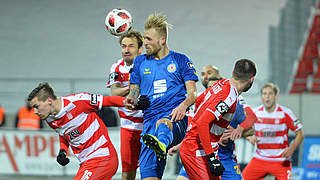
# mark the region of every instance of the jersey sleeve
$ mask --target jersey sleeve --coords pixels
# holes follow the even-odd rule
[[[137,56],[134,60],[133,64],[134,64],[132,69],[130,73],[130,83],[133,84],[140,84],[141,80],[140,73],[140,67],[143,56]]]
[[[198,78],[195,67],[192,62],[187,56],[181,54],[177,54],[176,52],[176,59],[177,57],[179,64],[180,69],[181,67],[181,74],[183,78],[184,82],[191,80],[198,82]]]
[[[67,153],[68,151],[69,143],[63,136],[59,135],[59,139],[60,149],[62,149],[66,151]]]
[[[297,132],[299,130],[303,127],[301,123],[290,109],[286,108],[285,111],[286,125],[287,123],[288,128],[292,130],[293,131]]]
[[[118,76],[119,78],[119,74],[120,73],[116,72],[116,68],[117,64],[116,62],[115,65],[114,63],[110,69],[110,72],[108,76],[108,80],[106,84],[106,87],[109,88],[114,84],[117,83],[119,83]]]
[[[246,118],[243,123],[240,124],[241,127],[245,130],[253,126],[256,121],[257,121],[257,117],[254,112],[250,106],[248,106],[244,108],[246,116]]]

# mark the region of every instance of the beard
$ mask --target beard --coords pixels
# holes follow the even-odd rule
[[[208,81],[202,81],[202,84],[205,88],[206,90],[208,87]]]
[[[247,88],[246,86],[242,92],[246,92],[252,87],[253,83],[253,82],[249,83],[248,82]]]

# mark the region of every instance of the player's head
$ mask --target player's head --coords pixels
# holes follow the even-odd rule
[[[210,65],[206,65],[202,68],[201,75],[201,80],[202,84],[206,89],[208,88],[208,84],[209,78],[213,77],[219,79],[221,79],[221,75],[219,73],[219,69],[217,67]]]
[[[144,43],[147,55],[155,55],[163,48],[167,45],[168,29],[171,25],[167,23],[167,19],[164,15],[156,13],[154,13],[149,16],[146,21],[144,27]]]
[[[131,29],[125,34],[120,37],[119,42],[120,43],[122,56],[125,61],[130,64],[133,62],[134,58],[142,53],[143,49],[143,39],[142,35],[139,31]]]
[[[232,73],[232,78],[238,81],[244,85],[241,90],[241,92],[247,92],[251,87],[254,81],[254,78],[256,74],[256,64],[252,61],[248,59],[241,59],[236,62],[236,63]]]
[[[272,83],[266,83],[261,89],[261,98],[266,109],[271,109],[276,106],[276,101],[278,98],[279,92],[279,88],[276,84]]]
[[[35,89],[31,90],[33,91],[29,94],[28,99],[28,103],[34,108],[36,115],[37,113],[42,120],[43,120],[47,118],[50,115],[53,101],[57,99],[57,98],[52,87],[46,82],[42,82],[44,83],[40,83]]]

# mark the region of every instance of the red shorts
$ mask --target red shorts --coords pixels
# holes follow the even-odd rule
[[[139,164],[139,157],[141,148],[141,144],[140,140],[142,131],[138,130],[134,130],[123,128],[122,127],[120,131],[121,135],[121,153],[122,171],[125,172],[132,171],[137,169]]]
[[[118,159],[116,151],[113,146],[109,147],[110,153],[110,155],[106,157],[101,157],[90,159],[80,165],[80,167],[74,179],[75,180],[94,180],[99,179],[110,180],[112,177],[116,172],[118,168]]]
[[[181,159],[188,176],[190,180],[197,180],[201,179],[206,180],[220,180],[220,177],[218,177],[210,173],[210,170],[205,156],[196,156],[196,152],[192,151],[189,147],[188,149],[188,141],[183,141],[183,142],[180,149],[180,157]]]
[[[270,174],[274,176],[278,180],[287,180],[292,179],[292,166],[290,161],[269,161],[263,160],[256,158],[252,158],[252,159],[246,167],[242,173],[243,178],[246,180],[252,180],[263,179],[266,175]]]

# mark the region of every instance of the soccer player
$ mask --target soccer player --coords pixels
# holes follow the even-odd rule
[[[269,174],[273,175],[277,179],[292,179],[292,167],[290,159],[295,150],[303,141],[304,137],[302,129],[302,125],[300,122],[290,109],[276,103],[279,95],[279,89],[274,83],[266,83],[261,89],[261,97],[263,104],[255,108],[254,111],[258,119],[254,126],[255,132],[255,136],[250,137],[249,140],[252,144],[257,144],[257,149],[252,159],[243,171],[243,177],[247,180],[260,179]],[[296,136],[293,142],[289,146],[288,139],[288,131],[289,129],[296,132]]]
[[[243,136],[253,135],[253,129],[249,127],[251,127],[257,118],[251,108],[251,107],[246,104],[242,96],[240,94],[237,105],[235,114],[231,122],[229,127],[224,133],[219,142],[219,146],[218,153],[219,159],[225,168],[225,170],[221,178],[222,180],[235,179],[242,179],[241,173],[237,161],[235,151],[235,147],[234,140],[240,138],[243,133]],[[207,65],[202,68],[201,77],[202,83],[204,87],[209,88],[214,85],[217,81],[222,79],[222,78],[217,67],[211,65]],[[187,174],[183,166],[179,173],[177,180],[187,180],[188,178]],[[174,153],[179,149],[179,144],[169,149],[168,153],[172,155]],[[196,99],[197,106],[202,102],[198,102],[201,97]]]
[[[34,109],[36,114],[40,116],[41,120],[46,120],[49,126],[59,134],[60,146],[60,150],[56,160],[60,165],[64,166],[69,163],[69,159],[66,156],[69,146],[70,146],[74,154],[80,162],[80,167],[74,179],[78,180],[83,179],[111,179],[116,172],[118,167],[118,159],[116,151],[108,135],[107,129],[105,125],[97,114],[95,110],[99,109],[103,106],[124,106],[125,97],[115,96],[104,96],[86,93],[81,93],[64,96],[57,98],[51,86],[47,83],[41,83],[28,95],[28,101]]]
[[[196,113],[188,128],[187,134],[181,145],[180,156],[183,164],[190,179],[219,179],[225,169],[217,157],[218,145],[220,138],[229,124],[236,110],[237,99],[240,94],[249,90],[253,83],[256,72],[256,65],[251,60],[245,59],[236,61],[231,80],[225,79],[220,80],[198,97],[196,100],[201,99],[199,106],[196,102]]]
[[[143,111],[144,125],[142,135],[143,142],[139,159],[139,165],[142,179],[162,179],[166,161],[167,148],[180,143],[185,136],[187,125],[187,121],[186,112],[189,106],[194,103],[196,95],[196,86],[195,84],[198,79],[194,66],[189,58],[182,54],[169,50],[167,43],[168,31],[169,24],[167,22],[166,17],[160,14],[151,14],[145,22],[144,31],[144,42],[146,53],[135,58],[132,72],[130,75],[130,93],[126,100],[129,103],[136,104],[137,98],[139,94],[147,96],[151,102],[150,107]]]
[[[143,127],[143,115],[141,110],[129,110],[124,107],[119,107],[118,110],[121,126],[120,132],[121,140],[121,152],[122,174],[122,180],[134,180],[136,176],[136,171],[138,167],[138,161],[141,148],[140,137],[141,139],[140,133],[141,134]],[[141,54],[143,50],[143,38],[140,32],[135,30],[131,30],[125,34],[120,37],[119,41],[121,48],[122,58],[112,65],[110,71],[109,80],[107,84],[107,87],[111,88],[111,96],[121,96],[126,97],[129,93],[129,83],[130,85],[129,76],[130,78],[129,72],[133,65],[133,61],[136,56]]]

